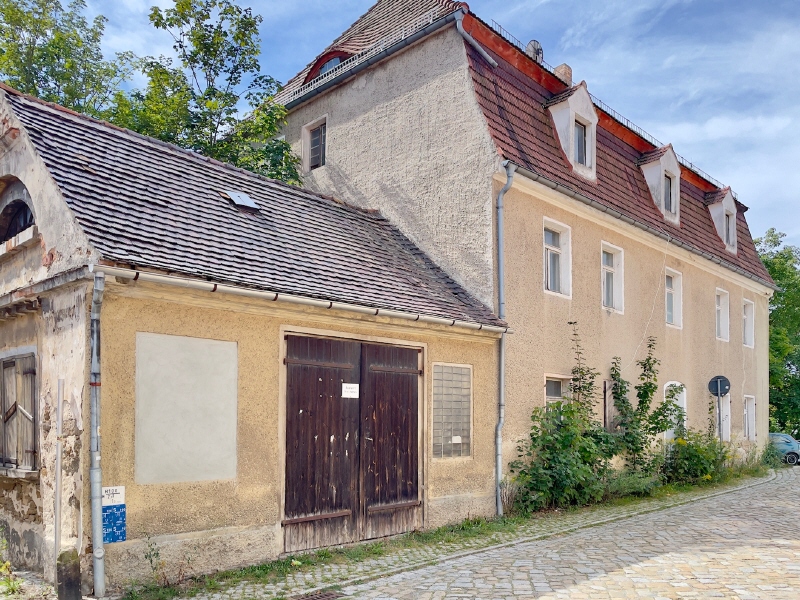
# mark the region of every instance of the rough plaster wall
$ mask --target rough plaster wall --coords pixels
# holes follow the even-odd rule
[[[16,566],[39,569],[42,552],[42,501],[37,482],[5,478],[0,475],[0,535],[8,541],[8,559]],[[36,345],[40,324],[38,317],[32,314],[12,320],[0,322],[0,357],[6,357],[18,354],[29,354]]]
[[[358,75],[354,79],[294,110],[289,116],[285,137],[300,155],[302,126],[327,115],[327,140],[326,165],[303,175],[303,185],[362,207],[377,209],[433,258],[440,266],[486,305],[494,306],[492,199],[491,176],[498,167],[498,155],[474,96],[463,40],[452,26]]]
[[[17,178],[26,187],[32,203],[32,210],[41,238],[41,247],[26,250],[7,267],[4,263],[0,271],[0,296],[24,286],[46,279],[56,274],[76,268],[98,258],[78,224],[42,161],[36,153],[24,128],[12,112],[4,91],[0,90],[0,132],[11,126],[21,130],[20,135],[5,152],[0,152],[0,178]]]
[[[103,459],[103,486],[126,485],[128,542],[107,545],[107,572],[112,584],[123,585],[132,579],[145,580],[152,576],[144,557],[146,532],[154,537],[167,564],[167,572],[174,575],[189,554],[196,574],[271,560],[282,552],[281,507],[283,492],[281,458],[284,446],[279,424],[281,326],[308,327],[363,336],[400,339],[427,345],[425,372],[432,372],[432,361],[473,365],[474,443],[472,458],[432,460],[430,439],[432,384],[428,377],[425,384],[425,493],[430,505],[425,527],[490,513],[488,499],[493,492],[494,430],[496,409],[497,339],[486,335],[455,335],[434,327],[403,324],[356,315],[344,319],[332,312],[216,296],[137,283],[122,286],[109,281],[103,308]],[[237,476],[235,480],[143,485],[136,484],[134,467],[135,357],[137,331],[237,342],[239,359]]]
[[[708,379],[722,373],[732,381],[732,440],[743,435],[743,395],[754,395],[757,399],[757,424],[759,444],[766,442],[768,429],[767,407],[768,391],[768,301],[766,295],[745,288],[731,276],[717,275],[697,266],[707,261],[687,254],[665,257],[666,241],[661,248],[653,248],[598,223],[513,188],[506,196],[507,271],[508,319],[515,332],[507,337],[507,404],[504,453],[505,462],[515,459],[514,442],[527,434],[532,407],[544,405],[544,373],[569,375],[573,364],[570,321],[576,321],[588,364],[601,371],[600,385],[608,378],[611,359],[618,354],[622,360],[624,377],[635,384],[639,371],[633,361],[644,357],[647,336],[657,337],[656,356],[662,361],[659,370],[659,398],[663,397],[663,385],[670,380],[683,382],[687,389],[689,426],[703,430],[708,424]],[[572,226],[572,300],[543,293],[543,216]],[[624,315],[601,308],[600,249],[602,240],[625,249]],[[683,329],[676,329],[665,325],[665,301],[662,269],[664,265],[683,274]],[[715,287],[722,287],[730,292],[731,320],[731,342],[721,342],[715,339]],[[755,350],[742,346],[741,307],[743,296],[755,302],[756,326]]]

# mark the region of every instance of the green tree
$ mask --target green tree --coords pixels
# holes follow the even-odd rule
[[[147,89],[126,96],[119,95],[113,118],[118,123],[144,134],[178,144],[210,157],[271,177],[299,184],[298,161],[287,142],[276,138],[285,120],[285,108],[273,99],[280,87],[277,81],[261,72],[259,61],[261,43],[258,28],[263,19],[248,8],[241,8],[231,0],[175,0],[174,6],[164,10],[153,6],[149,19],[155,27],[170,34],[178,57],[179,68],[163,57],[143,59],[138,65],[149,78]]]
[[[796,434],[800,431],[800,247],[784,244],[785,235],[771,227],[763,237],[755,240],[758,252],[772,278],[780,289],[775,292],[770,301],[770,346],[769,365],[771,426],[773,430]]]
[[[9,85],[23,92],[95,117],[102,116],[132,71],[133,54],[128,52],[117,54],[114,60],[104,60],[100,45],[106,22],[104,16],[97,16],[90,25],[82,14],[86,6],[84,0],[72,0],[65,10],[58,0],[0,0],[0,76]]]

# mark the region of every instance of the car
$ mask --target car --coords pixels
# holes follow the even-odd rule
[[[800,459],[800,443],[791,436],[787,434],[779,433],[770,433],[769,436],[771,442],[786,463],[790,465],[796,465]]]

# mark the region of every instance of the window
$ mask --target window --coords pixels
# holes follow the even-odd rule
[[[545,291],[565,296],[570,296],[571,286],[571,266],[570,227],[545,218],[543,239],[544,243],[544,287]]]
[[[22,202],[17,202],[9,205],[0,217],[0,228],[5,225],[4,229],[0,235],[0,243],[7,241],[34,225],[34,220],[32,212],[26,203]]]
[[[471,455],[471,440],[472,370],[470,366],[443,364],[434,364],[433,389],[433,458],[467,457]]]
[[[586,126],[578,121],[576,119],[574,127],[574,134],[575,162],[582,165],[587,165],[586,142]]]
[[[725,220],[724,224],[725,234],[725,242],[727,246],[733,245],[732,224],[732,215],[729,213],[725,213]]]
[[[723,341],[729,341],[729,293],[720,289],[716,289],[716,338]]]
[[[682,275],[678,272],[670,269],[666,269],[665,274],[665,319],[667,324],[678,328],[682,327]]]
[[[674,402],[683,410],[683,424],[685,428],[687,424],[687,411],[686,388],[682,383],[675,381],[671,381],[664,385],[664,396],[665,400],[671,397]],[[675,430],[669,430],[664,433],[665,439],[673,439],[675,436]]]
[[[323,64],[320,68],[317,76],[323,75],[325,73],[329,71],[340,64],[342,61],[341,57],[334,57]]]
[[[756,400],[754,396],[744,396],[743,434],[745,439],[751,441],[756,441]]]
[[[0,466],[19,469],[30,470],[37,468],[37,445],[36,441],[37,423],[36,389],[35,385],[36,369],[36,361],[33,355],[0,360],[0,406],[2,410],[0,421]]]
[[[545,383],[545,395],[546,405],[563,401],[569,396],[569,384],[571,380],[570,378],[557,376],[559,377],[547,377]]]
[[[603,243],[601,250],[601,267],[602,307],[620,312],[623,311],[624,304],[623,299],[623,254],[622,249]]]
[[[673,197],[672,185],[673,181],[671,176],[665,173],[664,180],[664,207],[666,212],[674,214]]]
[[[326,124],[324,123],[310,131],[310,144],[309,169],[312,170],[325,165],[326,139]]]
[[[743,300],[743,345],[749,347],[754,347],[754,302],[747,300]]]

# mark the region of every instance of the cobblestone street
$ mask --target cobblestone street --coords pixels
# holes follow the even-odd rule
[[[501,598],[586,599],[617,598],[727,598],[800,599],[800,529],[796,517],[800,494],[800,470],[784,469],[770,482],[659,511],[631,517],[540,541],[518,543],[473,554],[345,589],[344,593],[353,597],[377,599]]]

